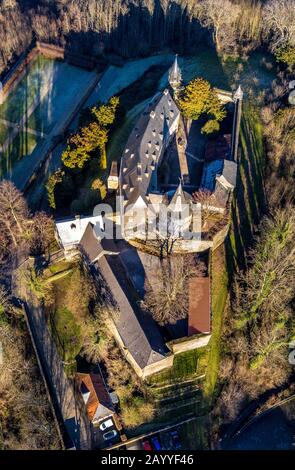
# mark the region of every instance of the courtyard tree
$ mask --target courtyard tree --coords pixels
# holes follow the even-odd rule
[[[39,255],[44,253],[48,250],[50,245],[54,239],[54,222],[52,217],[48,216],[45,212],[41,211],[34,214],[30,228],[30,252],[35,255]]]
[[[108,141],[108,134],[109,128],[114,121],[119,100],[117,97],[112,97],[108,103],[91,109],[91,113],[95,119],[90,122],[81,128],[80,131],[70,137],[67,148],[62,155],[62,160],[65,166],[72,169],[83,169],[87,161],[99,151],[100,159],[100,165],[101,169],[105,170],[107,166],[106,149],[106,145]]]
[[[103,104],[98,107],[92,107],[91,112],[95,117],[98,123],[99,124],[104,127],[110,127],[114,122],[116,115],[116,111],[119,104],[119,98],[115,96],[112,96],[107,104]]]
[[[214,212],[216,215],[216,210],[213,210],[217,207],[221,207],[221,202],[216,194],[206,189],[200,189],[192,194],[193,202],[201,204],[202,226],[203,227],[205,226],[207,221],[214,216]]]
[[[186,318],[188,314],[188,282],[193,277],[203,276],[205,271],[204,264],[189,256],[172,256],[162,261],[158,282],[152,285],[147,282],[145,288],[146,288],[145,305],[146,309],[150,312],[156,322],[161,325],[174,324],[179,320]]]
[[[208,134],[219,130],[221,121],[225,118],[226,112],[217,95],[216,91],[213,89],[208,81],[202,78],[198,78],[191,81],[184,89],[179,98],[179,105],[181,110],[185,117],[194,120],[198,120],[202,115],[206,115],[209,119],[202,128],[202,133]]]

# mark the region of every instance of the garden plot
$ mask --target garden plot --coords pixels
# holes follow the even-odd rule
[[[96,73],[87,71],[70,65],[64,62],[45,58],[40,55],[28,66],[26,73],[19,82],[16,87],[12,89],[0,107],[0,155],[1,159],[0,172],[0,177],[13,176],[15,164],[22,167],[18,170],[20,178],[28,173],[33,171],[38,161],[43,159],[44,155],[43,149],[48,148],[43,144],[55,135],[62,131],[64,124],[89,88],[97,77]],[[14,182],[19,186],[18,181]],[[22,157],[32,157],[26,159]]]

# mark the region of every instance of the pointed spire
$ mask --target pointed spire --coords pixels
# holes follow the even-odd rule
[[[234,101],[241,100],[243,99],[243,92],[240,84],[238,88],[235,92],[234,95]]]
[[[177,54],[176,53],[174,62],[173,64],[169,70],[168,75],[168,79],[170,84],[173,89],[174,90],[178,88],[181,84],[182,78],[181,70],[178,64]]]
[[[171,200],[169,205],[172,209],[172,210],[181,212],[183,205],[185,205],[187,201],[184,193],[182,184],[182,180],[180,177],[180,182]]]

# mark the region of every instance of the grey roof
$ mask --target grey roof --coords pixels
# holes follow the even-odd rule
[[[172,210],[176,211],[180,211],[182,206],[184,206],[190,202],[192,198],[191,198],[190,194],[184,191],[183,188],[181,181],[173,196],[169,204],[169,208]]]
[[[109,261],[118,257],[110,257],[102,256],[96,261],[95,266],[102,275],[110,290],[113,298],[118,306],[120,313],[113,318],[118,332],[125,346],[137,364],[142,369],[148,365],[158,362],[165,358],[168,350],[157,327],[152,318],[140,310],[136,302],[132,302],[126,295],[126,291],[118,281],[116,277],[121,278],[115,266],[116,276],[114,274]]]
[[[200,187],[200,189],[206,189],[212,192],[213,192],[215,188],[215,184],[216,176],[221,174],[222,173],[223,165],[223,160],[215,160],[210,162],[204,163],[201,182]]]
[[[180,112],[168,90],[163,92],[156,94],[140,116],[128,139],[124,152],[121,159],[120,178],[120,192],[126,202],[126,206],[133,203],[141,196],[146,200],[146,195],[156,189],[156,168],[161,158],[166,146],[168,138],[170,135],[169,130],[179,117]],[[149,187],[154,185],[155,187]]]
[[[237,163],[233,161],[229,160],[224,160],[218,159],[204,164],[201,182],[200,189],[206,189],[212,192],[215,190],[216,184],[216,177],[222,176],[226,180],[228,184],[234,187],[236,186],[237,168]]]
[[[222,175],[230,185],[234,187],[236,186],[237,172],[237,163],[233,161],[228,160],[224,160]]]
[[[93,224],[89,222],[82,237],[80,241],[80,248],[82,251],[87,257],[90,262],[91,263],[96,259],[103,250],[101,245],[95,233]]]

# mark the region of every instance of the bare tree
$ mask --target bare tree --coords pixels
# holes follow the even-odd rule
[[[9,181],[5,180],[0,183],[0,209],[1,217],[0,222],[4,225],[8,232],[15,247],[18,246],[19,239],[24,238],[27,220],[28,220],[28,210],[26,202],[21,192]]]
[[[201,21],[203,25],[209,28],[213,28],[213,38],[216,45],[217,51],[229,50],[236,46],[237,30],[237,21],[240,14],[240,6],[231,2],[230,0],[204,0],[202,3]]]
[[[220,199],[215,194],[210,191],[206,189],[200,189],[192,194],[193,201],[196,203],[201,203],[202,225],[203,227],[210,218],[211,218],[214,213],[216,214],[216,210],[222,208],[222,203]]]
[[[172,256],[162,261],[157,284],[151,286],[147,281],[146,286],[145,307],[151,313],[153,317],[160,325],[171,324],[175,324],[177,321],[186,317],[188,313],[188,282],[192,277],[203,276],[205,271],[204,264],[189,256]]]
[[[54,223],[53,219],[44,212],[37,212],[34,216],[30,222],[30,250],[32,254],[37,255],[45,253],[54,239]]]
[[[271,0],[264,5],[262,13],[263,17],[263,22],[265,35],[270,38],[272,50],[279,48],[287,44],[294,46],[295,44],[295,3],[288,0]]]

